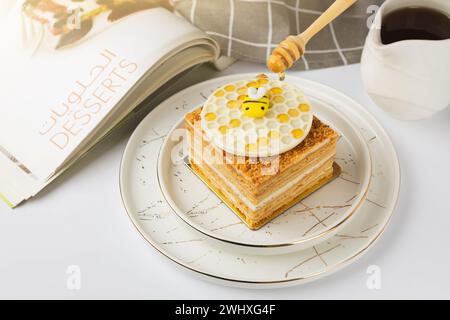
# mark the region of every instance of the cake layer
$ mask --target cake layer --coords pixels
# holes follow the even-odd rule
[[[222,199],[241,217],[250,228],[254,229],[259,227],[291,206],[295,200],[307,195],[334,177],[333,165],[336,151],[336,145],[339,137],[337,133],[314,116],[312,127],[306,138],[294,148],[275,157],[270,158],[253,158],[236,156],[228,153],[216,147],[205,138],[204,132],[200,126],[199,108],[186,116],[186,126],[188,130],[189,156],[192,167],[196,170],[215,192],[222,195]]]
[[[291,181],[296,180],[324,159],[329,159],[335,157],[335,144],[329,144],[322,147],[306,157],[295,166],[286,171],[282,174],[273,174],[271,183],[258,186],[257,188],[253,188],[245,182],[233,175],[230,171],[225,169],[223,164],[217,162],[215,157],[211,156],[209,152],[201,152],[203,151],[200,145],[197,145],[196,149],[191,149],[191,161],[200,164],[204,161],[217,172],[219,172],[227,182],[231,183],[244,195],[253,203],[257,204],[272,194],[273,194],[274,190],[278,190]]]
[[[262,173],[269,179],[260,184],[255,184],[247,179],[236,170],[237,164],[231,163],[225,163],[228,159],[227,155],[223,156],[223,152],[203,139],[202,132],[198,126],[194,126],[189,120],[187,126],[191,136],[190,148],[194,148],[195,152],[190,153],[197,155],[191,158],[192,163],[200,163],[203,161],[207,161],[209,165],[221,173],[227,181],[229,181],[254,204],[257,204],[276,190],[277,190],[290,181],[295,179],[303,174],[303,172],[322,160],[334,156],[337,142],[337,135],[326,139],[305,151],[302,152],[302,157],[298,156],[296,158],[297,162],[293,163],[288,167],[283,165],[281,156],[268,161],[259,159],[256,161],[265,161],[271,164],[265,166],[266,171]]]
[[[255,208],[262,206],[270,198],[284,191],[288,185],[300,182],[304,176],[315,170],[326,162],[334,159],[335,153],[334,149],[324,150],[328,152],[321,152],[319,157],[312,158],[312,160],[308,161],[307,165],[303,166],[294,172],[290,176],[286,176],[284,179],[274,178],[277,181],[269,188],[265,188],[265,192],[261,192],[255,196],[254,192],[245,188],[246,187],[238,183],[231,177],[229,175],[227,171],[221,170],[224,166],[214,163],[214,159],[209,158],[204,155],[200,156],[199,150],[195,150],[191,149],[190,154],[191,162],[200,166],[204,163],[225,181],[225,183],[237,193],[241,194],[248,202],[248,206],[252,206]]]
[[[223,179],[219,176],[209,167],[205,163],[200,167],[192,163],[192,165],[196,171],[200,173],[203,178],[208,180],[208,183],[224,197],[228,200],[227,203],[231,203],[234,210],[247,225],[252,229],[257,229],[267,222],[279,215],[291,206],[295,202],[305,197],[332,179],[333,175],[333,168],[331,159],[331,167],[329,161],[307,176],[301,182],[290,187],[282,193],[282,195],[270,201],[264,206],[256,210],[252,210],[246,203],[244,198],[226,185]]]
[[[225,185],[236,194],[238,194],[240,199],[253,211],[255,211],[265,206],[269,202],[285,193],[294,185],[306,183],[308,182],[308,177],[318,171],[329,169],[323,166],[327,166],[332,167],[334,156],[331,155],[325,158],[318,159],[299,175],[281,185],[256,201],[242,192],[238,185],[233,184],[233,182],[227,179],[220,170],[216,168],[210,163],[206,161],[200,162],[193,162],[199,167],[206,167],[208,171],[210,171],[220,178]]]
[[[215,148],[207,148],[212,149],[213,155],[226,160],[223,170],[229,170],[230,174],[238,179],[240,183],[253,190],[265,184],[269,185],[273,183],[274,175],[269,175],[265,173],[272,167],[272,159],[242,157],[227,153],[225,151]],[[333,144],[338,140],[338,135],[335,131],[315,117],[314,117],[311,129],[306,138],[298,145],[294,148],[277,156],[278,161],[278,170],[275,175],[281,175],[293,166],[297,166],[299,162],[322,146],[328,144]],[[202,131],[200,125],[200,107],[186,116],[186,124],[189,131],[195,134],[196,138],[207,140]]]

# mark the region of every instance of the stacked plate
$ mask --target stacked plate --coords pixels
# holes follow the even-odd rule
[[[292,285],[314,279],[331,273],[346,265],[362,254],[378,237],[386,226],[397,200],[400,181],[398,161],[395,150],[388,136],[376,120],[359,105],[339,92],[314,82],[296,78],[285,79],[301,87],[313,106],[314,113],[340,133],[341,138],[338,144],[336,161],[342,169],[340,176],[322,188],[318,190],[257,231],[249,230],[241,220],[186,166],[183,144],[183,119],[185,114],[204,102],[204,97],[223,84],[254,76],[243,74],[216,79],[199,84],[180,92],[164,102],[144,119],[131,137],[123,156],[120,178],[120,187],[124,205],[133,223],[146,240],[164,255],[193,272],[230,285],[267,287]]]

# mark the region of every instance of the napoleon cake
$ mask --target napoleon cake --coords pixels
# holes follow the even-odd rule
[[[311,106],[300,89],[293,85],[283,81],[269,79],[263,74],[254,79],[238,81],[223,86],[214,91],[203,106],[186,115],[185,122],[188,134],[189,161],[192,169],[208,186],[217,195],[232,209],[250,229],[257,229],[273,219],[290,207],[330,181],[338,174],[340,169],[334,162],[338,135],[334,130],[314,116]]]

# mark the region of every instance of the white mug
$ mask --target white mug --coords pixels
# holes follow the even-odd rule
[[[368,93],[378,106],[394,117],[405,120],[414,120],[429,117],[450,105],[450,39],[442,40],[404,40],[384,45],[380,36],[382,20],[387,14],[397,9],[415,6],[432,8],[450,15],[450,1],[434,0],[388,0],[381,6],[376,15],[366,40],[361,60],[361,68],[363,81]]]

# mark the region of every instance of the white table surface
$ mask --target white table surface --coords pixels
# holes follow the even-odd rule
[[[306,72],[291,72],[291,75],[312,79],[340,90],[366,107],[385,127],[391,136],[399,154],[402,176],[400,200],[389,226],[383,236],[364,256],[348,267],[332,275],[311,283],[289,288],[270,290],[252,290],[231,288],[213,284],[197,278],[170,261],[148,245],[131,224],[120,200],[118,182],[120,160],[128,138],[136,124],[132,122],[104,141],[38,196],[13,211],[0,203],[0,298],[14,298],[101,299],[105,298],[144,299],[253,299],[412,298],[450,298],[450,252],[449,248],[450,208],[450,108],[429,119],[415,122],[404,122],[393,119],[378,109],[365,92],[361,82],[359,65]],[[263,66],[240,62],[220,73],[204,65],[177,83],[177,88],[217,76],[243,72],[264,72]],[[375,264],[381,269],[381,289],[375,290],[366,288],[367,268]],[[77,265],[81,272],[81,287],[78,291],[67,288],[67,267]]]

